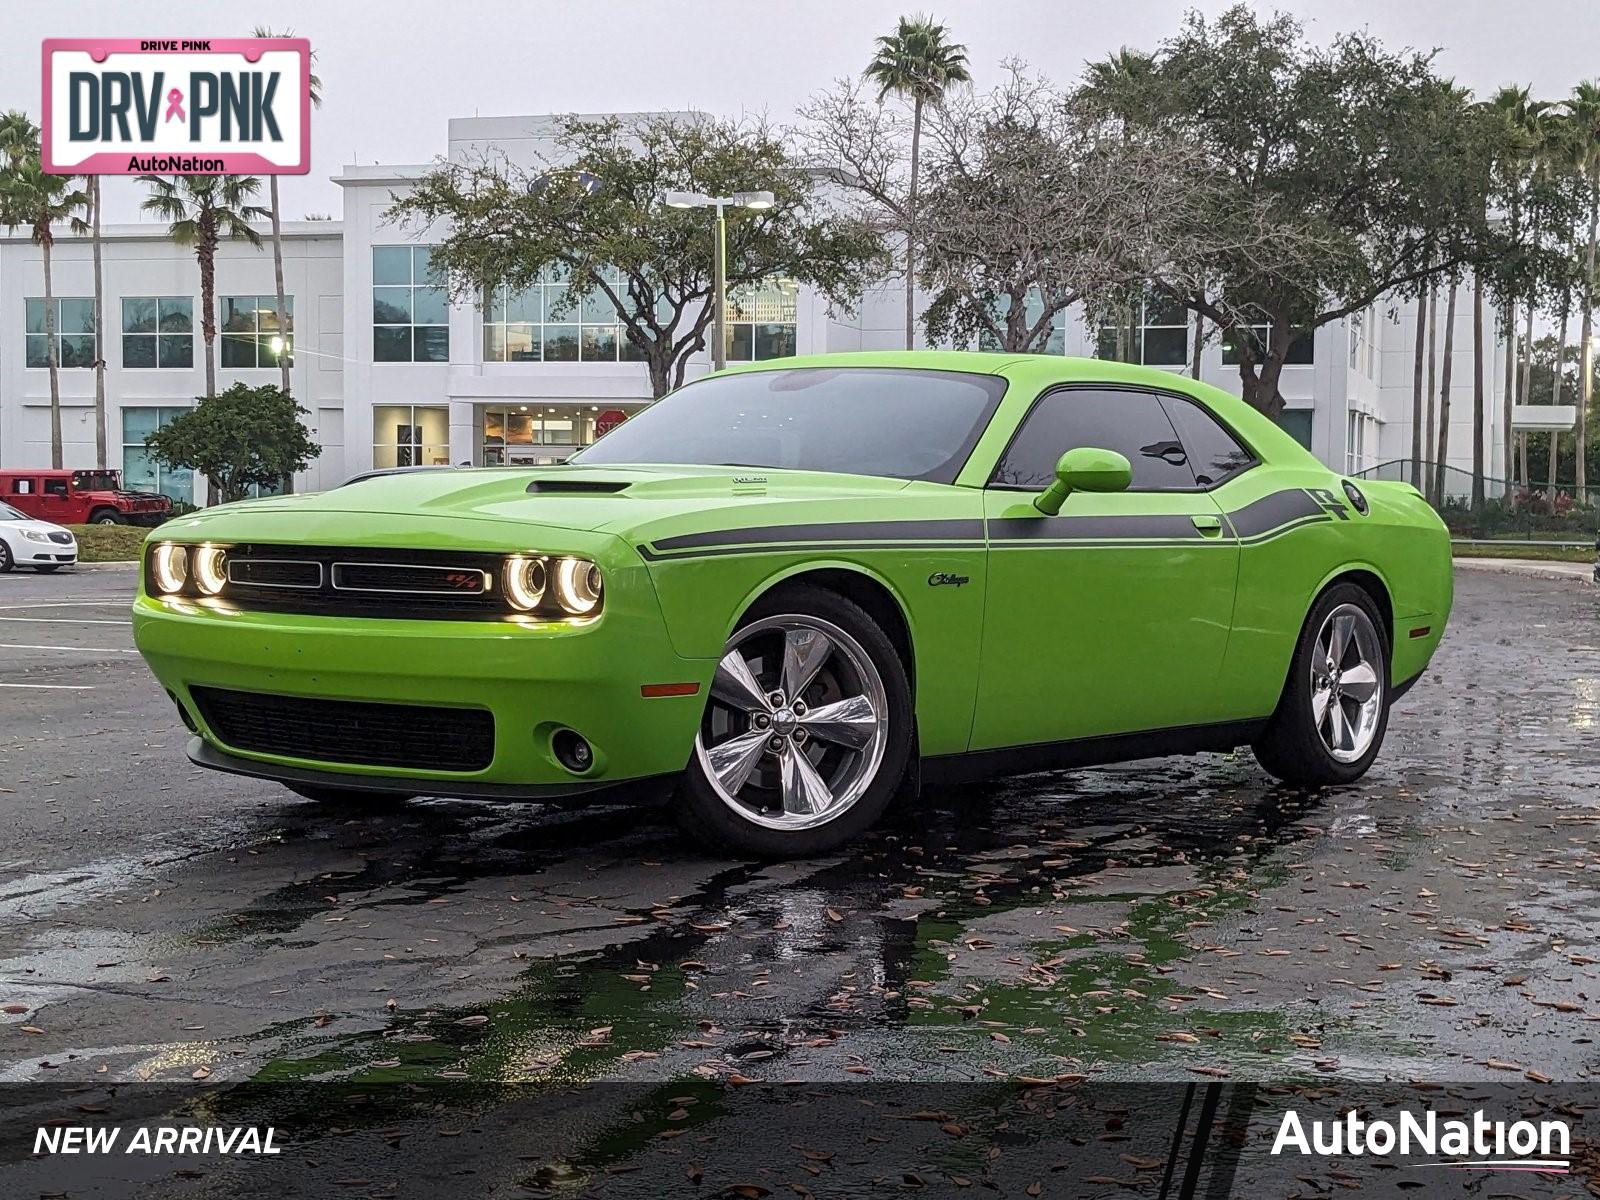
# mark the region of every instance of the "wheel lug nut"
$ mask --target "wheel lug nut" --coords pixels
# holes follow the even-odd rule
[[[792,736],[793,740],[797,743],[805,742],[807,734],[805,729],[801,728],[795,730]]]
[[[774,753],[779,753],[783,750],[785,743],[785,739],[779,736],[774,736],[768,740],[768,750]]]
[[[774,691],[768,694],[768,700],[772,707],[776,708],[780,708],[784,706],[785,699],[784,694],[780,691]]]
[[[756,714],[753,718],[752,722],[755,728],[760,729],[767,729],[770,725],[770,718],[765,714]]]

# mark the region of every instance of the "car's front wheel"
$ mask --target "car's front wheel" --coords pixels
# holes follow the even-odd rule
[[[0,540],[0,573],[6,573],[11,572],[14,568],[15,563],[9,547],[3,540]]]
[[[831,851],[861,834],[883,814],[904,778],[913,746],[911,695],[904,663],[886,634],[860,606],[835,593],[805,584],[779,589],[757,603],[730,637],[714,678],[695,749],[675,806],[680,823],[691,836],[737,853],[776,858],[809,856]]]
[[[1280,703],[1263,734],[1252,746],[1259,763],[1270,773],[1288,783],[1307,787],[1350,783],[1364,775],[1380,750],[1386,731],[1389,708],[1389,650],[1381,615],[1368,593],[1352,583],[1339,583],[1322,593],[1304,624]]]

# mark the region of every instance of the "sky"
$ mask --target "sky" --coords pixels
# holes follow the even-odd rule
[[[997,82],[1001,60],[1017,57],[1063,84],[1075,81],[1085,63],[1126,46],[1153,48],[1192,6],[1214,14],[1223,4],[1145,0],[700,0],[536,0],[520,4],[474,0],[274,0],[269,23],[311,39],[325,102],[312,116],[312,171],[280,179],[286,219],[340,212],[340,191],[328,180],[346,163],[426,163],[443,151],[450,116],[693,109],[730,115],[764,112],[780,122],[833,79],[861,71],[876,35],[889,32],[902,12],[930,9],[967,48],[978,87]],[[1559,99],[1580,79],[1600,77],[1600,22],[1582,14],[1583,0],[1288,0],[1280,6],[1300,17],[1314,41],[1364,27],[1392,47],[1438,48],[1441,71],[1482,94],[1510,81],[1532,86],[1535,95]],[[40,42],[47,37],[212,37],[248,35],[250,24],[269,19],[262,8],[191,0],[57,0],[49,5],[12,5],[0,49],[0,109],[20,108],[37,116],[40,105]],[[104,187],[108,221],[139,220],[140,187],[129,180],[109,179]]]

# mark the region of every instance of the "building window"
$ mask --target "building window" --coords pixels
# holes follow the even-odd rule
[[[1039,353],[1065,355],[1065,335],[1063,325],[1064,314],[1058,313],[1054,319],[1044,347]],[[1043,305],[1035,289],[1030,289],[1024,304],[1024,320],[1030,329],[1043,313]],[[977,341],[977,348],[982,351],[998,351],[1003,347],[988,331],[980,331]],[[993,312],[996,323],[1005,326],[1010,308],[1009,297],[997,299]]]
[[[556,407],[529,404],[490,408],[483,412],[483,447],[482,462],[486,465],[499,465],[512,461],[558,461],[574,448],[590,444],[596,437],[595,422],[601,414],[600,406],[594,405],[579,408],[571,405]],[[538,447],[551,447],[553,452],[548,457],[540,453]]]
[[[629,341],[609,296],[599,288],[584,296],[570,287],[570,274],[563,268],[551,268],[527,288],[514,292],[506,286],[495,287],[486,300],[484,319],[484,361],[489,362],[598,362],[641,361],[644,354]],[[606,282],[621,296],[626,286],[619,271],[611,271]]]
[[[192,368],[194,364],[193,343],[193,300],[188,297],[124,297],[121,302],[122,364],[124,368]]]
[[[448,406],[380,405],[373,408],[373,466],[377,469],[417,466],[449,465]]]
[[[1266,355],[1272,325],[1265,323],[1238,327],[1224,331],[1222,337],[1222,363],[1228,366],[1237,366],[1239,362],[1239,346],[1246,342],[1252,347],[1255,361],[1260,362]],[[1306,330],[1290,341],[1284,360],[1284,365],[1311,365],[1313,361],[1313,334]]]
[[[188,469],[176,470],[163,467],[152,460],[144,444],[146,436],[169,423],[173,418],[190,410],[180,407],[141,407],[121,409],[123,485],[133,490],[159,492],[172,498],[175,503],[194,504],[193,471]]]
[[[728,296],[725,311],[726,357],[729,362],[757,361],[795,356],[796,345],[798,284],[791,280],[771,279],[757,285],[745,285],[734,289]]]
[[[373,246],[373,353],[375,362],[449,362],[448,294],[442,280],[432,268],[430,248],[423,245]]]
[[[1310,451],[1312,439],[1313,409],[1286,409],[1281,412],[1279,418],[1279,426],[1305,449]]]
[[[1377,329],[1374,310],[1370,308],[1350,315],[1348,324],[1349,336],[1349,368],[1369,379],[1375,378],[1375,361],[1376,353],[1375,340]]]
[[[286,353],[292,366],[294,317],[293,296],[284,297],[288,329],[279,331],[276,313],[276,296],[268,295],[226,296],[221,298],[221,366],[234,369],[275,368],[279,365],[279,351]]]
[[[1187,308],[1166,296],[1150,295],[1126,307],[1124,323],[1109,321],[1102,324],[1098,334],[1096,356],[1103,359],[1164,367],[1185,367],[1188,363],[1191,328]]]
[[[98,353],[93,299],[84,297],[55,297],[54,302],[55,310],[56,360],[59,368],[92,368]],[[47,368],[49,364],[49,339],[46,326],[46,308],[43,298],[29,297],[25,299],[25,363],[28,368]]]

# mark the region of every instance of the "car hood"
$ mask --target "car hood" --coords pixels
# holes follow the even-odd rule
[[[797,520],[808,519],[801,510],[900,494],[907,489],[942,486],[867,476],[760,468],[666,465],[520,468],[453,468],[370,475],[325,492],[245,501],[208,510],[177,522],[175,528],[194,527],[201,536],[241,536],[271,540],[346,540],[330,533],[359,524],[367,536],[393,516],[397,528],[424,521],[436,528],[466,520],[614,535],[630,540],[772,520],[741,511],[795,503]]]
[[[0,519],[0,529],[18,530],[29,529],[45,533],[65,533],[72,537],[71,531],[60,525],[39,519],[30,519],[10,520]]]

